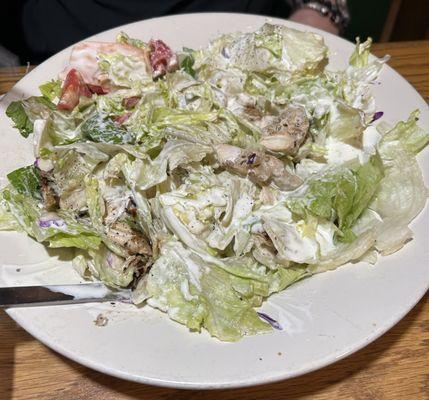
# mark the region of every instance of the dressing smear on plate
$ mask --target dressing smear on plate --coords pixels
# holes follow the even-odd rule
[[[50,247],[75,250],[74,267],[84,279],[101,281],[113,288],[132,287],[134,304],[155,307],[193,331],[205,330],[222,341],[236,341],[242,337],[284,328],[271,316],[256,310],[267,297],[300,280],[356,260],[375,263],[379,254],[388,255],[400,249],[413,235],[408,226],[424,207],[428,195],[415,157],[429,142],[429,135],[417,125],[419,111],[412,111],[408,120],[389,125],[375,103],[370,89],[388,58],[378,59],[369,56],[371,41],[358,42],[345,71],[327,71],[328,49],[321,36],[267,23],[255,32],[222,35],[200,50],[185,49],[175,52],[161,40],[141,41],[120,33],[116,43],[84,42],[73,47],[68,67],[52,80],[40,85],[40,95],[11,103],[6,111],[23,137],[33,136],[35,163],[8,173],[9,184],[0,193],[0,229],[22,231]]]

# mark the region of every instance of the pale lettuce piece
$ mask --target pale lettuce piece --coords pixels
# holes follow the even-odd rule
[[[396,150],[400,149],[405,151],[412,155],[416,155],[428,145],[429,141],[429,133],[420,127],[417,123],[419,119],[420,111],[415,109],[409,116],[408,120],[399,122],[393,129],[390,129],[384,133],[380,143],[380,151],[388,157],[392,157]]]
[[[200,331],[204,327],[213,336],[225,341],[237,341],[243,336],[270,331],[270,326],[261,320],[253,308],[251,282],[237,278],[232,279],[231,275],[214,265],[210,265],[199,256],[187,249],[179,242],[172,241],[165,244],[161,250],[161,255],[156,261],[149,272],[139,283],[134,295],[134,301],[140,303],[145,300],[151,306],[167,313],[170,318],[185,325],[192,330]],[[234,288],[235,280],[248,288],[248,296],[238,293]]]
[[[353,108],[342,102],[336,101],[334,108],[332,108],[325,128],[328,136],[330,136],[342,141],[347,142],[356,146],[361,147],[363,134],[365,127],[362,114],[357,108]]]
[[[21,231],[22,229],[20,225],[9,209],[8,203],[3,199],[5,198],[1,198],[0,201],[0,231]]]
[[[235,341],[246,335],[269,331],[270,327],[259,319],[253,307],[260,305],[263,298],[309,275],[305,268],[282,268],[276,271],[269,271],[248,258],[232,258],[220,260],[207,254],[198,254],[186,248],[179,241],[168,241],[161,249],[161,254],[152,267],[150,273],[140,280],[133,294],[133,301],[138,304],[145,301],[151,306],[167,313],[170,318],[185,325],[190,329],[198,331],[203,327],[213,336],[225,341]]]
[[[158,155],[157,160],[167,160],[168,166],[169,171],[173,171],[177,168],[181,166],[185,166],[188,164],[201,161],[206,155],[213,152],[212,148],[206,145],[199,144],[195,143],[191,143],[187,141],[183,140],[169,140],[165,145],[162,150],[160,154]]]
[[[321,218],[307,216],[306,219],[294,220],[293,216],[289,209],[280,203],[270,208],[264,209],[261,213],[262,226],[272,242],[277,252],[277,258],[279,262],[313,263],[331,251],[334,246],[334,236],[337,230],[334,224]]]
[[[110,54],[98,53],[99,60],[98,63],[100,68],[108,77],[113,84],[122,87],[140,87],[152,82],[152,75],[147,61],[144,57],[128,56],[118,53]]]
[[[367,261],[366,257],[374,248],[377,234],[377,230],[381,225],[381,218],[377,213],[371,210],[367,209],[361,216],[352,228],[353,234],[355,238],[352,242],[336,242],[329,252],[320,257],[316,262],[309,263],[308,270],[312,273],[318,273],[337,268],[349,262]]]
[[[245,71],[266,72],[276,72],[305,74],[314,72],[321,68],[327,57],[327,48],[322,37],[314,33],[298,31],[281,25],[272,25],[267,23],[255,32],[240,34],[230,34],[221,36],[209,45],[207,49],[197,53],[196,61],[194,68],[198,70],[200,66],[205,64],[223,68],[235,67]]]
[[[367,115],[369,120],[372,118],[372,115],[375,111],[375,101],[371,93],[371,85],[378,77],[385,63],[389,60],[388,56],[380,59],[376,58],[370,61],[370,49],[373,41],[369,39],[365,42],[361,44],[358,38],[355,50],[352,54],[349,61],[349,66],[345,72],[341,83],[342,87],[343,96],[346,102],[352,107],[361,110]]]
[[[148,49],[148,44],[140,39],[132,38],[127,34],[126,33],[121,31],[116,37],[116,42],[118,43],[122,43],[130,45],[136,47],[146,49]]]
[[[188,74],[178,70],[175,74],[167,74],[163,83],[159,83],[165,85],[163,89],[168,101],[169,107],[176,107],[180,109],[198,112],[210,112],[216,102],[215,89],[206,82],[197,81]]]
[[[61,88],[62,84],[61,80],[57,79],[55,80],[53,79],[39,86],[39,89],[42,95],[46,98],[52,102],[53,101],[60,98],[61,92]]]
[[[126,258],[121,257],[104,245],[101,245],[98,250],[94,251],[90,250],[89,254],[91,258],[87,259],[87,267],[93,276],[99,279],[109,286],[116,287],[127,287],[131,282],[136,271],[135,257],[130,257]],[[77,261],[80,263],[83,261],[79,260]],[[80,265],[80,269],[82,269],[82,265]]]
[[[85,195],[86,197],[89,216],[93,227],[99,232],[103,232],[103,217],[105,213],[105,204],[100,194],[99,187],[99,183],[97,178],[91,177],[85,177]]]
[[[52,149],[53,152],[60,152],[64,150],[74,150],[81,154],[86,155],[92,160],[107,161],[110,156],[114,156],[117,154],[124,153],[129,154],[137,158],[146,158],[147,156],[145,146],[124,144],[101,143],[89,142],[76,142],[71,144],[59,146],[54,146]]]
[[[123,165],[122,170],[127,183],[131,189],[144,191],[163,182],[167,179],[167,159],[158,159],[158,158],[153,161],[148,158],[146,159],[137,159],[133,161],[128,161]]]
[[[412,232],[408,226],[413,219],[421,212],[425,205],[428,195],[428,191],[424,183],[422,173],[415,156],[419,152],[429,143],[429,133],[427,133],[417,125],[418,113],[414,111],[407,121],[400,122],[392,129],[385,133],[379,145],[379,149],[385,169],[385,176],[381,182],[381,188],[371,207],[384,219],[378,230],[376,247],[383,254],[390,254],[400,249],[406,242],[412,238]]]

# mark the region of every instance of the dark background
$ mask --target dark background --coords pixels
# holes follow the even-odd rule
[[[142,19],[142,15],[156,16],[203,10],[210,11],[233,11],[238,12],[244,9],[251,13],[258,13],[286,18],[290,14],[284,0],[104,0],[2,0],[2,13],[4,17],[0,26],[0,45],[11,52],[11,64],[36,64],[69,45],[103,30],[137,20]],[[349,26],[344,35],[348,39],[352,41],[358,36],[364,39],[371,37],[378,42],[429,39],[429,0],[347,0],[352,18]],[[7,65],[0,57],[0,66]],[[52,18],[52,15],[61,15],[61,18]],[[139,13],[132,11],[138,9]]]

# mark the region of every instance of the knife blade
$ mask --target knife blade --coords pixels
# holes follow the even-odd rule
[[[0,287],[0,308],[28,306],[57,305],[86,303],[93,302],[105,302],[110,301],[131,302],[131,289],[112,290],[101,283],[89,283],[87,284],[53,285],[33,286]]]

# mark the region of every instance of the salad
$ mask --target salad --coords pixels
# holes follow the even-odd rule
[[[8,173],[9,184],[0,192],[0,229],[22,231],[49,247],[66,247],[75,250],[74,267],[84,279],[101,281],[113,288],[131,287],[133,303],[157,308],[193,331],[205,330],[222,341],[235,341],[245,336],[282,328],[269,315],[256,311],[267,297],[310,275],[336,268],[351,261],[376,262],[378,254],[388,255],[400,249],[413,235],[408,226],[424,207],[428,193],[415,156],[429,143],[429,135],[418,126],[419,110],[413,111],[407,120],[393,125],[378,121],[384,113],[376,107],[371,89],[387,59],[370,58],[371,39],[357,44],[344,71],[328,71],[328,49],[321,36],[267,23],[254,32],[221,35],[199,51],[186,48],[176,53],[161,40],[142,41],[120,33],[115,43],[83,42],[73,47],[67,68],[57,78],[40,85],[40,95],[10,103],[6,113],[22,136],[33,138],[35,163]]]

